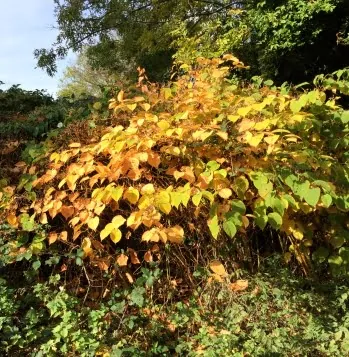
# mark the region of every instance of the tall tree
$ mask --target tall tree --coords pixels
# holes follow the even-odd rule
[[[73,95],[77,98],[82,97],[85,95],[90,95],[98,97],[102,95],[105,88],[113,88],[117,86],[125,85],[132,77],[135,81],[137,72],[135,64],[131,61],[127,62],[119,59],[118,64],[118,70],[113,71],[101,68],[97,69],[91,66],[89,58],[87,56],[87,48],[85,48],[78,56],[76,63],[66,68],[60,81],[58,95],[61,97],[69,97]]]
[[[171,35],[174,24],[185,21],[193,29],[201,23],[207,21],[209,17],[221,16],[229,10],[236,1],[230,0],[54,0],[56,6],[55,11],[59,32],[56,42],[51,49],[37,49],[34,54],[38,60],[38,66],[47,70],[48,74],[53,75],[56,71],[56,61],[66,56],[68,49],[79,52],[85,45],[89,46],[88,56],[91,58],[93,65],[114,69],[115,59],[121,56],[127,60],[133,58],[140,66],[147,66],[148,74],[156,79],[161,79],[169,68],[174,50],[171,45],[173,39]]]
[[[152,79],[161,80],[165,78],[171,65],[173,53],[181,58],[199,54],[217,55],[229,52],[235,53],[252,68],[251,74],[260,74],[280,81],[297,81],[307,79],[320,72],[328,72],[349,65],[349,7],[346,0],[157,0],[54,0],[56,5],[56,14],[59,31],[57,41],[51,49],[40,49],[35,51],[39,67],[45,68],[51,76],[56,70],[56,60],[65,56],[68,50],[79,51],[84,45],[89,45],[88,56],[93,66],[117,70],[118,59],[133,60],[139,65],[145,67]]]

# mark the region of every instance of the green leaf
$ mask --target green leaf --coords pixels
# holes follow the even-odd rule
[[[219,169],[220,168],[220,164],[215,161],[210,161],[206,164],[206,168],[210,171],[215,171]]]
[[[252,172],[250,175],[251,180],[252,180],[254,185],[258,190],[263,189],[264,186],[267,185],[269,180],[268,179],[263,173],[259,172]]]
[[[217,239],[220,231],[220,228],[218,220],[218,216],[216,214],[213,218],[208,221],[208,226],[213,237],[213,238]]]
[[[232,220],[228,220],[223,223],[223,228],[226,234],[231,238],[232,238],[236,235],[237,231],[237,229],[235,225]]]
[[[311,206],[314,207],[316,206],[318,202],[320,197],[321,191],[319,187],[315,187],[317,188],[312,188],[305,192],[304,197],[305,201]]]
[[[304,199],[305,195],[306,195],[310,188],[310,183],[308,180],[302,183],[299,183],[295,182],[293,188],[294,193],[302,199]]]
[[[258,190],[259,195],[263,198],[267,197],[273,190],[273,184],[270,182],[268,182],[268,183],[260,187]]]
[[[259,228],[263,230],[266,226],[268,222],[268,216],[266,215],[260,215],[255,218],[255,222]]]
[[[349,263],[349,247],[342,247],[341,249],[340,247],[339,253],[343,261],[343,263],[348,265]]]
[[[324,194],[326,195],[322,195],[321,200],[322,204],[327,208],[329,208],[331,206],[332,202],[332,197],[328,194]]]
[[[345,124],[349,123],[349,111],[343,111],[341,115],[340,119],[343,124]]]
[[[330,242],[333,247],[336,248],[340,248],[345,242],[345,241],[344,237],[337,235],[338,236],[334,236],[330,238]]]
[[[233,187],[232,187],[235,192],[240,199],[244,199],[245,192],[248,190],[249,186],[249,182],[246,178],[245,176],[238,176],[234,181]]]
[[[345,196],[337,197],[336,201],[335,201],[337,208],[345,212],[348,212],[349,210],[349,195],[347,195]]]
[[[134,288],[129,296],[130,299],[133,305],[137,305],[138,307],[142,307],[144,304],[144,296],[146,291],[145,288],[141,287],[137,287],[135,288]]]
[[[237,212],[241,214],[242,215],[244,215],[246,211],[246,207],[244,203],[243,202],[239,200],[233,199],[231,203],[232,208],[232,212]]]
[[[280,228],[282,224],[282,218],[279,213],[273,212],[268,214],[268,221],[271,226],[275,229],[280,229]]]
[[[20,216],[20,221],[23,230],[29,232],[34,231],[35,227],[34,217],[32,215],[31,218],[28,214],[24,214]]]
[[[36,271],[40,268],[41,264],[42,263],[38,260],[34,262],[33,262],[32,266],[35,271]]]
[[[325,262],[329,255],[329,251],[328,249],[324,247],[320,247],[312,254],[312,258],[314,262],[316,262],[320,264],[324,262]]]
[[[341,257],[337,255],[333,255],[328,258],[328,262],[330,265],[337,266],[341,266],[343,264],[343,260],[342,257]]]

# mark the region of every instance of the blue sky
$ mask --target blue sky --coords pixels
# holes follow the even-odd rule
[[[53,0],[0,0],[0,80],[6,83],[0,88],[4,89],[14,84],[21,84],[21,88],[30,90],[37,89],[45,89],[52,94],[56,93],[60,77],[64,69],[68,64],[72,64],[74,60],[74,56],[70,55],[68,59],[60,62],[58,74],[53,78],[49,77],[42,69],[35,69],[36,63],[33,53],[34,49],[39,48],[48,48],[55,40],[58,31],[52,28],[55,24]]]

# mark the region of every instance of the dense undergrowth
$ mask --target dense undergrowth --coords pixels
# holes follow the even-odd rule
[[[348,70],[339,71],[330,76],[318,76],[308,90],[286,85],[277,88],[272,82],[256,78],[250,83],[239,83],[236,76],[246,66],[233,56],[227,55],[220,59],[199,58],[193,67],[182,64],[166,86],[150,83],[141,69],[138,88],[121,91],[111,101],[107,110],[107,96],[84,107],[79,104],[64,110],[59,126],[20,146],[6,139],[2,150],[0,175],[0,268],[2,274],[0,300],[0,334],[3,351],[11,355],[110,355],[114,356],[155,355],[255,356],[276,355],[342,356],[349,353],[347,312],[349,255],[349,184],[348,155],[349,111],[343,108],[349,91]],[[281,257],[270,264],[270,255]],[[286,264],[295,271],[293,275],[285,269]],[[264,275],[251,275],[262,270]]]
[[[318,283],[294,277],[289,271],[277,268],[281,263],[276,260],[267,262],[260,274],[252,276],[239,272],[251,282],[247,290],[233,293],[228,284],[206,283],[209,272],[202,269],[194,272],[195,282],[199,288],[180,300],[176,298],[175,282],[163,297],[160,293],[163,281],[160,270],[154,265],[144,269],[132,286],[115,289],[102,297],[97,296],[91,301],[81,304],[82,299],[67,293],[64,287],[64,278],[59,275],[52,275],[47,282],[30,285],[34,280],[30,276],[13,286],[13,282],[0,280],[0,325],[1,349],[11,356],[20,356],[24,353],[29,356],[218,356],[344,356],[349,354],[349,342],[348,285],[341,283]]]

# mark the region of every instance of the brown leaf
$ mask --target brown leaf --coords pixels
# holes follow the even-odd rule
[[[106,259],[101,259],[97,261],[97,264],[99,268],[103,271],[107,271],[109,268],[110,264],[108,260]]]
[[[100,241],[93,239],[92,238],[91,242],[94,249],[99,250],[104,250],[104,246]]]
[[[152,255],[150,251],[147,251],[144,256],[144,260],[149,263],[150,262],[154,261],[153,260],[153,259]]]
[[[7,217],[7,222],[13,227],[18,227],[18,220],[15,214],[14,213],[10,213]]]
[[[63,272],[67,270],[67,265],[66,264],[62,264],[60,271]]]
[[[56,242],[58,238],[58,234],[54,232],[51,232],[48,237],[49,245],[50,245]]]
[[[128,253],[129,251],[131,263],[136,265],[137,264],[141,264],[141,263],[135,250],[131,248],[128,248]]]
[[[235,282],[230,284],[230,288],[235,292],[242,291],[246,290],[248,287],[248,281],[246,280],[238,280]]]
[[[60,240],[65,241],[67,241],[68,235],[67,231],[62,231],[60,234]]]
[[[75,210],[73,206],[62,206],[60,210],[60,213],[65,217],[63,218],[67,219],[74,215]]]
[[[209,266],[210,268],[213,272],[221,277],[226,277],[228,275],[222,263],[218,260],[215,260],[211,261]]]
[[[120,267],[122,267],[127,266],[128,258],[129,257],[124,254],[121,254],[117,257],[116,262]]]
[[[125,273],[127,280],[130,281],[128,282],[132,284],[134,281],[134,280],[131,274],[127,272],[126,271],[126,275]]]

